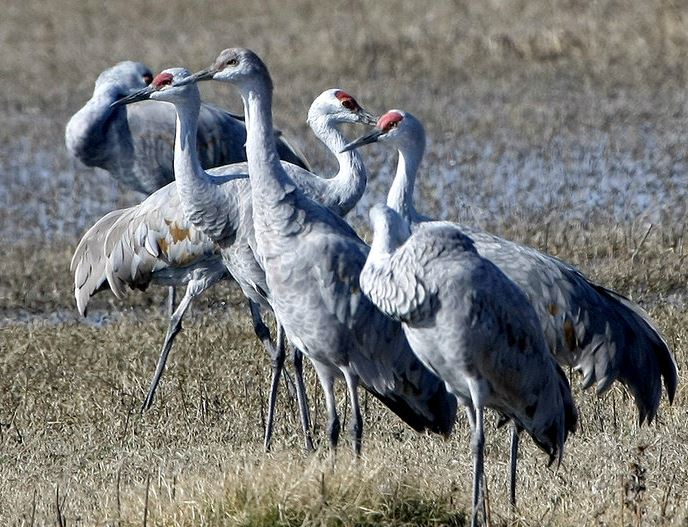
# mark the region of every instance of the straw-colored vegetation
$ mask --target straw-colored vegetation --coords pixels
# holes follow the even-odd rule
[[[444,217],[457,217],[573,261],[589,276],[632,297],[647,309],[674,349],[682,378],[673,407],[664,400],[656,424],[638,428],[632,401],[619,386],[601,398],[575,390],[581,413],[581,429],[569,441],[562,466],[547,469],[545,456],[525,439],[519,473],[519,507],[513,514],[506,501],[507,432],[490,423],[486,456],[491,520],[497,525],[688,525],[688,340],[686,238],[688,192],[685,87],[688,62],[688,10],[681,2],[543,1],[334,2],[329,5],[311,0],[207,2],[30,1],[3,4],[0,31],[3,125],[0,129],[0,238],[5,252],[0,280],[0,525],[463,525],[470,498],[470,454],[464,418],[449,441],[413,433],[370,398],[365,398],[364,456],[355,461],[344,444],[333,461],[323,443],[314,456],[302,454],[297,411],[286,387],[281,388],[273,453],[263,454],[261,438],[270,367],[251,330],[242,299],[232,286],[217,288],[198,301],[179,338],[152,411],[138,415],[166,323],[163,290],[132,294],[125,302],[100,293],[86,322],[77,319],[67,264],[80,233],[108,210],[141,199],[110,182],[107,175],[70,160],[61,142],[65,120],[87,99],[97,73],[121,59],[141,59],[155,69],[177,65],[205,67],[221,48],[238,45],[256,49],[270,66],[276,86],[275,119],[324,173],[333,165],[311,137],[304,122],[307,105],[322,89],[340,85],[376,113],[393,106],[410,110],[425,122],[430,142],[417,193],[421,210]],[[378,147],[363,150],[372,176],[368,194],[351,219],[363,228],[367,207],[381,198],[392,176],[390,155]],[[320,389],[310,371],[308,381],[316,437],[323,442],[324,412]],[[205,97],[236,111],[238,96],[226,87],[203,85]]]

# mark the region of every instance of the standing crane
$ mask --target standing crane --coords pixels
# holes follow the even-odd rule
[[[200,106],[200,92],[195,84],[182,84],[189,74],[184,68],[173,68],[160,73],[148,87],[121,100],[119,104],[129,104],[147,98],[172,102],[178,114],[175,147],[175,175],[183,212],[192,224],[219,245],[225,265],[250,302],[254,325],[262,324],[261,308],[271,310],[271,296],[261,261],[254,256],[255,237],[253,225],[251,188],[247,174],[249,167],[246,162],[213,169],[209,174],[200,167],[195,144],[197,119]],[[304,192],[335,212],[346,213],[362,195],[367,181],[365,169],[358,154],[346,153],[337,155],[341,168],[336,177],[327,180],[294,165],[276,160]],[[309,121],[321,139],[338,152],[347,143],[335,125],[342,122],[371,124],[376,120],[351,97],[342,90],[328,90],[317,98],[309,113]],[[273,364],[273,371],[266,437],[266,448],[269,444],[276,389],[284,359],[284,348],[279,317],[277,346],[268,348]],[[308,427],[302,378],[297,370],[297,392],[302,410],[302,423],[308,435]]]
[[[175,338],[182,328],[182,320],[192,301],[217,282],[232,278],[222,260],[219,246],[192,225],[183,215],[176,186],[173,182],[155,192],[138,205],[110,212],[85,233],[75,251],[70,268],[74,274],[75,296],[79,311],[84,317],[91,296],[108,286],[118,298],[124,298],[127,288],[145,290],[152,284],[174,287],[185,286],[186,292],[170,318],[155,375],[141,411],[149,409],[152,404],[156,388]]]
[[[420,364],[409,348],[399,324],[382,314],[360,291],[358,279],[369,249],[344,220],[310,198],[278,161],[272,128],[272,82],[266,66],[255,53],[242,47],[222,51],[211,67],[174,84],[178,86],[211,79],[236,85],[241,93],[248,124],[247,150],[256,256],[263,266],[271,305],[277,320],[283,327],[289,340],[311,360],[325,393],[328,416],[328,436],[332,449],[337,445],[340,427],[334,394],[334,379],[343,376],[346,382],[352,411],[351,432],[354,453],[360,454],[363,428],[357,389],[360,383],[416,430],[428,429],[446,434],[450,432],[455,418],[456,402],[438,378]]]
[[[534,308],[545,335],[549,350],[559,364],[572,367],[582,373],[584,390],[597,383],[597,394],[603,394],[616,380],[624,385],[634,397],[638,411],[640,424],[655,417],[661,398],[662,379],[671,404],[677,388],[677,365],[667,344],[646,313],[636,304],[619,294],[590,281],[579,271],[565,262],[536,250],[470,227],[459,225],[460,229],[472,239],[479,255],[489,260],[522,289]],[[389,144],[399,151],[399,159],[395,176],[387,197],[387,205],[396,211],[415,229],[428,219],[416,211],[413,201],[415,178],[425,150],[425,131],[420,121],[407,111],[391,110],[380,117],[375,130],[349,144],[344,150],[350,150],[377,141]],[[511,502],[515,504],[515,481],[518,438],[516,428],[512,428],[511,469]]]
[[[543,333],[534,310],[523,292],[492,263],[478,254],[472,240],[451,223],[428,221],[417,226],[412,234],[407,222],[394,210],[384,205],[371,208],[370,216],[374,237],[370,252],[360,277],[361,289],[383,313],[401,322],[412,349],[425,365],[437,374],[466,408],[472,432],[473,473],[472,525],[476,526],[483,474],[484,429],[483,408],[493,408],[527,431],[550,458],[550,463],[561,460],[564,441],[576,428],[577,415],[566,376],[548,351]]]
[[[180,330],[183,317],[193,300],[217,281],[231,277],[222,264],[219,247],[184,218],[176,189],[176,183],[172,182],[137,206],[110,212],[95,224],[82,238],[74,254],[70,269],[74,273],[75,295],[79,312],[84,316],[91,296],[106,287],[106,280],[118,298],[122,298],[126,291],[125,284],[134,289],[145,290],[151,284],[187,285],[187,290],[180,304],[172,314],[154,377],[141,411],[149,409],[175,337]],[[339,164],[339,172],[330,179],[315,180],[312,184],[324,186],[317,194],[324,196],[328,206],[340,215],[345,215],[363,195],[367,181],[366,172],[359,155],[338,153],[347,142],[337,127],[340,123],[360,121],[373,124],[376,120],[361,107],[353,97],[341,89],[329,89],[320,94],[313,102],[308,113],[308,122],[315,134],[336,157]],[[271,343],[268,328],[259,319],[256,331],[264,346],[269,347]],[[174,248],[180,241],[186,250],[181,253]],[[104,250],[106,235],[111,249]],[[177,257],[166,254],[169,247]],[[106,262],[110,268],[110,274],[106,276]],[[189,286],[192,276],[199,277]],[[158,237],[164,250],[158,249]],[[226,169],[220,166],[217,171],[221,173]],[[113,254],[119,259],[115,264]]]

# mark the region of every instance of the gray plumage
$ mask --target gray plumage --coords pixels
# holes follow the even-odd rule
[[[186,287],[184,296],[171,316],[153,381],[142,407],[144,411],[151,406],[157,385],[175,338],[181,329],[182,319],[195,298],[219,281],[231,278],[222,260],[220,248],[183,216],[175,183],[171,183],[152,194],[139,205],[111,212],[98,221],[83,237],[76,249],[71,266],[75,283],[75,295],[80,313],[84,316],[89,298],[107,284],[118,298],[122,298],[128,289],[146,290],[151,284]]]
[[[86,165],[103,168],[122,184],[137,191],[150,194],[174,180],[173,169],[173,147],[175,132],[175,112],[171,105],[150,102],[126,108],[120,107],[112,108],[111,104],[118,99],[146,86],[153,78],[151,71],[143,63],[124,61],[102,72],[97,78],[92,98],[68,121],[65,132],[65,140],[68,151]],[[212,105],[203,104],[200,112],[198,134],[199,157],[203,167],[213,167],[246,160],[244,147],[246,136],[245,126],[241,118]],[[308,164],[283,137],[278,137],[278,150],[281,157],[290,162],[308,168]]]
[[[355,452],[361,451],[362,422],[357,392],[359,382],[417,430],[429,429],[445,433],[451,430],[456,409],[455,403],[439,380],[419,363],[409,348],[399,324],[385,317],[360,291],[357,281],[369,249],[346,222],[308,197],[302,188],[278,161],[272,131],[272,83],[266,67],[252,51],[237,48],[223,51],[211,67],[195,74],[184,82],[212,79],[236,84],[241,92],[248,123],[247,153],[252,196],[256,254],[264,269],[272,308],[289,339],[311,359],[324,389],[329,417],[328,431],[332,447],[336,445],[339,433],[339,422],[334,401],[333,382],[336,377],[345,377],[352,407],[352,434]]]
[[[70,270],[74,275],[74,293],[78,310],[82,316],[86,316],[89,301],[91,296],[109,286],[105,271],[106,261],[104,247],[104,241],[108,231],[127,209],[118,209],[108,213],[84,234],[76,248],[70,264]]]
[[[677,383],[677,370],[674,358],[665,341],[646,313],[636,304],[619,294],[592,282],[572,266],[561,260],[533,249],[467,226],[459,225],[460,229],[473,239],[477,252],[496,265],[523,290],[535,309],[550,350],[561,365],[571,366],[582,372],[584,389],[596,383],[598,393],[605,392],[615,380],[626,386],[633,396],[638,409],[640,423],[653,419],[657,412],[661,398],[662,379],[670,402],[675,394]],[[416,212],[413,202],[415,177],[425,149],[425,133],[421,123],[408,112],[393,110],[381,117],[376,131],[350,144],[348,149],[376,141],[388,142],[398,148],[400,157],[394,180],[386,203],[414,226],[427,219]]]
[[[164,71],[156,77],[150,87],[125,99],[124,102],[134,102],[145,97],[172,102],[178,114],[175,147],[175,174],[183,211],[189,221],[212,239],[220,248],[226,266],[251,302],[251,312],[256,331],[273,360],[273,374],[265,445],[269,446],[276,389],[284,358],[284,347],[273,345],[268,332],[262,321],[258,307],[271,309],[269,289],[262,266],[256,259],[252,248],[255,244],[252,215],[251,189],[248,178],[246,162],[213,169],[206,173],[200,166],[195,145],[196,127],[200,105],[200,94],[196,85],[179,86],[172,83],[184,80],[189,74],[182,67]],[[341,169],[333,179],[325,180],[297,166],[282,161],[284,167],[306,192],[338,213],[346,213],[362,195],[366,184],[366,172],[359,155],[337,154]],[[315,100],[309,113],[309,122],[320,139],[334,152],[339,152],[346,142],[334,125],[343,122],[374,122],[373,118],[342,90],[328,90]],[[304,429],[307,433],[305,392],[302,379],[297,373],[297,393],[299,397]]]
[[[478,254],[471,239],[453,225],[445,222],[428,222],[418,225],[412,235],[406,222],[392,209],[380,204],[370,211],[375,238],[360,278],[361,289],[386,314],[402,322],[404,331],[415,354],[447,384],[447,388],[470,410],[469,417],[473,429],[474,465],[473,525],[476,524],[482,474],[484,436],[481,409],[488,407],[495,409],[527,431],[551,459],[560,461],[566,436],[576,428],[577,416],[567,379],[548,351],[536,314],[523,292],[492,263]]]
[[[458,225],[459,229],[470,236],[478,253],[499,267],[504,274],[521,288],[534,308],[550,350],[559,364],[571,366],[583,372],[583,386],[587,388],[596,382],[598,394],[604,392],[615,380],[625,385],[634,397],[639,414],[640,423],[654,418],[660,404],[662,380],[671,403],[675,394],[677,382],[677,367],[673,356],[666,343],[645,312],[638,306],[621,295],[591,282],[569,264],[533,249],[466,226]],[[376,130],[350,143],[344,150],[350,150],[379,140],[394,145],[399,151],[397,170],[387,198],[387,205],[399,213],[414,229],[428,219],[417,212],[413,202],[414,180],[425,150],[425,132],[420,121],[408,112],[393,109],[379,118]],[[511,502],[515,505],[515,480],[518,437],[513,427],[511,455]]]

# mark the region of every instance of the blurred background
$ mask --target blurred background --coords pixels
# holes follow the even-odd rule
[[[685,224],[686,213],[685,84],[688,41],[688,11],[682,2],[569,1],[438,1],[426,6],[416,2],[315,1],[149,2],[142,4],[121,0],[104,3],[62,0],[48,4],[34,1],[6,3],[0,25],[3,125],[0,138],[0,234],[9,240],[74,238],[115,205],[136,203],[139,198],[116,187],[104,172],[85,168],[67,157],[63,142],[64,123],[90,96],[95,78],[104,69],[126,58],[144,62],[155,71],[180,64],[192,70],[207,66],[221,49],[238,45],[255,49],[269,65],[275,84],[275,119],[323,173],[334,170],[332,162],[307,129],[304,116],[312,99],[325,88],[337,86],[348,90],[375,113],[394,107],[411,111],[425,123],[430,143],[419,181],[421,207],[447,217],[463,216],[497,230],[519,218],[526,221],[595,223],[641,221]],[[364,150],[374,183],[358,213],[378,199],[389,183],[393,154],[373,146]],[[205,99],[240,113],[240,97],[226,87],[202,85]]]
[[[208,441],[220,450],[248,444],[260,454],[260,399],[249,404],[248,387],[267,383],[267,360],[256,354],[251,363],[233,362],[247,345],[257,348],[244,318],[232,315],[243,302],[233,289],[217,289],[196,303],[194,323],[177,345],[209,351],[202,365],[181,351],[167,375],[205,410],[190,414],[164,402],[156,424],[135,414],[165,325],[163,287],[119,301],[106,291],[94,300],[92,318],[81,322],[75,308],[68,262],[81,234],[109,210],[138,203],[144,197],[119,186],[106,172],[84,166],[69,156],[64,145],[64,124],[90,97],[98,73],[122,60],[144,61],[153,71],[180,65],[194,71],[209,65],[222,48],[237,46],[252,48],[266,61],[275,83],[274,122],[304,152],[319,174],[335,173],[335,164],[304,122],[310,103],[323,89],[340,86],[375,114],[395,107],[412,112],[424,122],[429,142],[417,184],[417,209],[441,218],[458,219],[549,252],[575,263],[594,279],[638,300],[659,322],[685,371],[686,237],[688,198],[686,79],[688,68],[688,3],[669,0],[504,0],[364,1],[269,0],[195,1],[0,0],[0,233],[5,257],[0,275],[0,446],[1,503],[21,512],[24,524],[33,524],[32,508],[54,519],[55,485],[68,489],[71,518],[112,519],[116,499],[118,515],[139,521],[149,466],[174,457],[150,487],[169,494],[186,466],[186,490],[225,480],[241,489],[256,483],[238,468],[230,478],[222,467],[237,465],[208,452]],[[618,513],[654,524],[685,523],[686,451],[685,398],[682,394],[661,428],[636,430],[632,405],[618,388],[619,408],[601,410],[592,396],[587,399],[597,417],[583,421],[583,442],[568,467],[583,475],[577,479],[567,472],[526,485],[526,496],[556,489],[564,497],[523,512],[525,524],[539,525],[547,509],[555,522],[618,522]],[[423,458],[412,445],[385,468],[371,468],[371,489],[375,473],[390,481],[407,471],[416,479],[427,465],[467,471],[468,444],[461,434],[449,453],[423,437]],[[383,199],[395,170],[396,155],[378,144],[362,150],[370,175],[369,191],[348,219],[365,235],[369,206]],[[429,478],[419,496],[438,495],[442,503],[464,502],[467,483]],[[240,96],[227,86],[203,82],[203,99],[241,114]],[[653,497],[617,506],[626,480],[646,484]],[[197,516],[167,516],[160,504],[159,521],[189,526]],[[314,478],[309,492],[320,493],[319,469],[305,470],[296,462],[296,470]],[[610,470],[597,473],[600,451],[610,458]],[[290,485],[281,468],[266,470],[286,487]],[[655,436],[667,441],[639,460]],[[282,420],[297,431],[293,407]],[[596,443],[599,431],[609,432],[612,421],[614,434]],[[213,333],[218,315],[224,317],[222,333]],[[218,349],[220,341],[230,349],[231,362]],[[649,474],[629,470],[631,461]],[[125,505],[120,511],[120,474]],[[394,438],[409,439],[397,427]],[[530,462],[544,465],[534,452]],[[191,440],[200,450],[186,449]]]

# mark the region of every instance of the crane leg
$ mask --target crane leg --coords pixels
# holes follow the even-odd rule
[[[274,415],[280,376],[282,372],[286,353],[285,350],[285,342],[284,331],[281,325],[277,325],[277,339],[275,345],[271,345],[268,349],[271,355],[272,371],[271,383],[268,404],[268,412],[264,440],[264,445],[265,451],[269,451],[270,447],[274,424]]]
[[[328,420],[327,431],[330,448],[333,454],[337,446],[340,432],[340,423],[336,407],[336,402],[334,388],[334,381],[335,377],[328,367],[314,360],[312,361],[325,395],[326,408],[328,413]]]
[[[256,335],[270,355],[271,356],[274,354],[271,350],[274,346],[271,337],[269,328],[267,327],[262,318],[259,304],[249,299],[248,302],[252,320],[254,331]]]
[[[473,432],[472,437],[471,446],[474,458],[473,475],[472,515],[471,527],[477,527],[478,523],[478,513],[481,507],[481,500],[483,499],[481,485],[483,477],[484,467],[484,439],[483,416],[483,411],[482,407],[475,408],[476,418],[476,426]]]
[[[519,433],[517,425],[512,421],[510,425],[511,429],[510,459],[510,503],[512,508],[515,508],[516,504],[516,493],[517,461],[519,437]]]
[[[348,369],[344,369],[344,374],[350,398],[352,412],[352,416],[350,432],[352,440],[353,449],[356,456],[360,456],[361,452],[363,427],[363,422],[360,409],[357,387],[358,387],[358,377],[352,373]]]
[[[269,329],[263,321],[259,304],[249,298],[248,302],[255,334],[261,342],[264,348],[270,357],[272,365],[272,372],[269,399],[268,402],[268,414],[265,426],[264,441],[264,447],[267,452],[270,448],[274,418],[274,409],[276,402],[276,393],[284,361],[284,337],[280,335],[281,328],[278,323],[278,343],[273,343]],[[280,338],[282,342],[282,350],[279,349],[279,342]]]
[[[480,381],[469,378],[467,379],[473,405],[471,414],[473,414],[471,447],[474,459],[473,476],[472,513],[471,526],[478,527],[478,513],[481,507],[484,509],[484,495],[482,492],[482,485],[484,470],[484,409],[482,393]]]
[[[171,317],[174,315],[176,302],[176,288],[173,286],[169,286],[168,291],[168,316]]]
[[[203,292],[204,288],[198,286],[192,282],[190,282],[182,299],[179,305],[170,318],[168,328],[163,345],[162,350],[157,363],[155,372],[152,380],[145,400],[141,407],[141,414],[151,407],[158,384],[165,368],[166,362],[176,336],[182,328],[182,320],[193,299]],[[174,290],[174,288],[169,289]]]
[[[314,451],[310,428],[310,420],[309,409],[303,374],[303,354],[294,346],[293,360],[294,366],[294,371],[296,386],[297,399],[305,443],[305,448],[306,452],[310,452]]]

